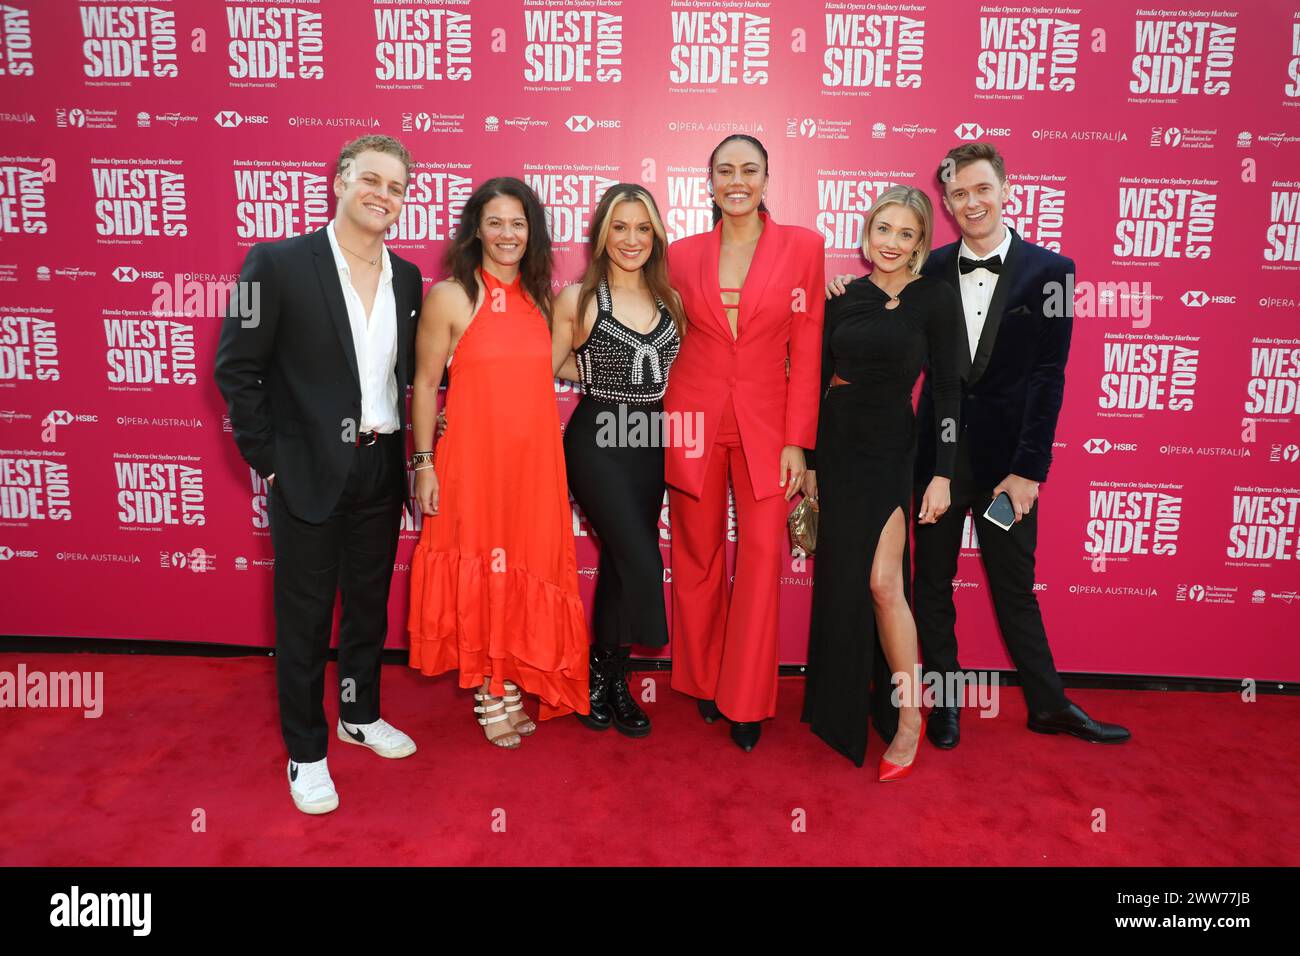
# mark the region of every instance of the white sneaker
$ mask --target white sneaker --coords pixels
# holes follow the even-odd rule
[[[287,769],[291,797],[299,810],[308,814],[323,814],[335,810],[339,804],[339,799],[327,767],[326,758],[310,763],[296,763],[290,759]]]
[[[347,724],[340,718],[337,729],[337,736],[342,741],[368,747],[384,758],[403,758],[416,752],[416,745],[408,735],[394,727],[382,719],[366,724]]]

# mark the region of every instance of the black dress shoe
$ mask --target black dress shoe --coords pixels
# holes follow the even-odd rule
[[[747,752],[751,752],[760,738],[762,723],[755,720],[755,722],[736,722],[732,724],[730,731],[731,737],[735,743]]]
[[[639,738],[648,735],[651,730],[651,721],[637,703],[627,684],[626,673],[630,657],[630,647],[621,647],[616,652],[611,666],[610,675],[611,680],[606,698],[614,726],[621,733],[630,737]]]
[[[1067,733],[1091,742],[1100,743],[1121,743],[1130,739],[1131,733],[1120,725],[1104,723],[1095,720],[1075,704],[1070,703],[1065,709],[1054,714],[1042,713],[1031,713],[1028,720],[1028,729],[1037,733],[1050,734]]]
[[[926,737],[936,747],[947,750],[955,748],[960,740],[960,729],[959,722],[960,708],[955,706],[933,708],[929,715],[926,727]]]
[[[609,728],[613,721],[611,707],[608,698],[610,686],[612,682],[611,669],[613,658],[611,650],[594,643],[590,651],[589,674],[589,692],[590,714],[576,714],[578,720],[590,729],[602,731]]]
[[[697,708],[701,716],[706,723],[712,723],[721,717],[722,715],[714,700],[697,699]]]

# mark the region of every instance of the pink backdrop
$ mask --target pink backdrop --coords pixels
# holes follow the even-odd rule
[[[271,559],[263,485],[238,458],[211,374],[223,283],[234,279],[249,244],[315,229],[332,214],[331,163],[345,139],[374,130],[401,136],[418,160],[393,247],[432,278],[459,209],[475,184],[497,173],[526,176],[549,206],[562,282],[579,275],[588,216],[603,189],[620,179],[646,182],[661,203],[674,238],[708,227],[703,168],[712,145],[732,131],[757,134],[771,151],[770,205],[777,219],[822,230],[829,272],[860,271],[861,213],[888,183],[933,188],[936,163],[960,139],[988,138],[1005,152],[1014,184],[1007,215],[1025,237],[1071,254],[1079,268],[1074,339],[1051,479],[1043,488],[1038,593],[1062,670],[1300,680],[1296,603],[1300,559],[1300,308],[1300,3],[1235,1],[1202,8],[1122,1],[1063,6],[964,3],[506,0],[122,3],[9,0],[0,4],[0,546],[4,632],[272,644]],[[968,539],[957,582],[964,665],[1006,667],[976,549]],[[793,560],[782,579],[782,660],[804,660],[812,568]],[[404,528],[391,608],[392,645],[403,646],[408,564],[419,522]],[[584,593],[590,595],[597,551],[575,511]],[[576,396],[556,387],[563,418]]]

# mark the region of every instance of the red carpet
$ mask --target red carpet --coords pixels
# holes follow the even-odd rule
[[[1130,726],[1135,740],[1114,748],[1029,733],[1019,689],[1004,689],[999,718],[964,717],[962,746],[948,753],[923,744],[913,776],[885,786],[814,738],[798,720],[802,680],[782,680],[779,715],[750,755],[732,745],[724,724],[705,725],[690,700],[669,690],[667,674],[658,671],[653,733],[641,741],[588,730],[571,718],[547,723],[515,753],[493,749],[472,719],[472,701],[448,675],[432,681],[398,665],[384,668],[384,717],[413,736],[421,750],[409,759],[390,761],[330,737],[330,768],[342,802],[338,811],[315,819],[297,812],[288,797],[271,659],[0,654],[0,670],[104,671],[104,713],[98,720],[63,710],[0,711],[0,865],[1152,865],[1300,865],[1300,837],[1292,821],[1300,800],[1300,757],[1294,744],[1300,698],[1264,696],[1249,705],[1233,694],[1073,691],[1071,697],[1096,716]],[[806,810],[806,832],[791,831],[795,808]],[[506,833],[491,830],[496,809],[505,810]],[[192,832],[195,809],[206,816],[206,832]],[[1092,829],[1097,808],[1105,811],[1105,833]],[[883,747],[874,739],[869,767]]]

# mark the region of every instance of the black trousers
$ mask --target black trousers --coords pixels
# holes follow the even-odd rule
[[[282,733],[291,760],[300,764],[325,758],[329,731],[323,707],[324,677],[331,639],[336,594],[341,594],[342,606],[339,639],[340,717],[351,724],[369,723],[380,717],[380,674],[382,649],[387,636],[388,600],[404,499],[397,493],[397,470],[403,469],[401,432],[383,436],[373,445],[357,447],[343,493],[328,519],[320,524],[306,522],[289,513],[276,480],[269,490],[269,518],[275,557],[274,584],[278,688]]]
[[[934,525],[915,524],[916,556],[914,584],[914,614],[926,673],[959,674],[956,620],[952,583],[957,570],[965,513],[971,510],[1000,631],[1019,674],[1030,712],[1056,712],[1068,705],[1051,653],[1034,589],[1035,561],[1039,508],[1036,502],[1029,514],[1006,531],[986,519],[983,514],[991,500],[992,486],[978,486],[972,477],[964,432],[958,444],[956,465],[950,487],[952,502],[950,509]],[[917,511],[925,488],[916,489]]]
[[[589,521],[600,544],[599,568],[592,613],[594,640],[603,647],[616,648],[632,646],[661,647],[668,643],[667,618],[664,597],[664,568],[659,542],[659,519],[664,497],[664,448],[654,443],[601,445],[603,415],[617,421],[621,406],[585,395],[574,410],[562,437],[570,489]],[[650,404],[625,406],[622,415],[648,422],[658,421],[652,416],[662,412],[662,401]]]

